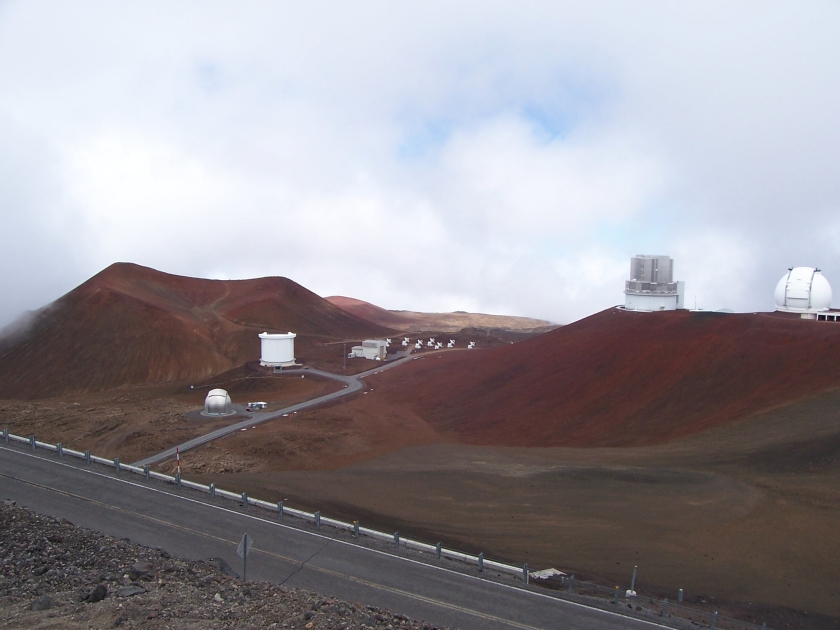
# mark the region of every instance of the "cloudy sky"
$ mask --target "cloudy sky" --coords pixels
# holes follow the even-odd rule
[[[58,297],[115,261],[130,261],[177,274],[216,278],[286,275],[321,295],[346,294],[390,308],[436,311],[463,310],[532,316],[565,323],[620,302],[631,256],[642,252],[674,256],[676,279],[686,280],[689,305],[745,311],[772,309],[774,285],[789,265],[820,266],[840,296],[840,5],[836,2],[527,2],[191,2],[0,2],[0,284],[0,325]]]

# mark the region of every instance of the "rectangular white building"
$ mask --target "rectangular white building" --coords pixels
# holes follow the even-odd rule
[[[387,345],[385,340],[373,339],[375,340],[367,340],[363,341],[361,346],[353,346],[348,356],[351,358],[363,358],[371,360],[385,360],[387,353]]]

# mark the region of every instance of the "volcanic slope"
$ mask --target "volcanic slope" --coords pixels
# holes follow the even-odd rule
[[[141,384],[204,379],[260,357],[258,333],[296,331],[296,355],[317,343],[345,339],[358,339],[387,333],[387,329],[348,313],[287,278],[271,277],[247,280],[206,280],[172,275],[129,263],[115,263],[35,314],[23,325],[7,330],[0,341],[0,398],[46,397],[69,391],[100,391],[126,384]]]
[[[329,296],[327,300],[346,311],[376,324],[404,332],[414,332],[435,331],[453,333],[466,328],[493,329],[538,333],[544,332],[559,327],[547,321],[522,317],[461,312],[445,313],[426,313],[410,311],[391,311],[361,300],[342,296]]]
[[[440,353],[412,363],[410,367],[376,378],[377,395],[391,404],[406,405],[430,424],[433,429],[455,441],[479,445],[596,447],[658,444],[718,426],[840,386],[840,325],[787,318],[778,314],[724,314],[682,311],[641,314],[611,308],[567,326],[516,344],[486,350]]]

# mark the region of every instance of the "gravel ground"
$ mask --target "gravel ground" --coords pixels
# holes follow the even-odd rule
[[[8,502],[1,502],[0,510],[0,628],[213,628],[300,628],[308,630],[366,628],[431,630],[436,627],[388,611],[325,597],[315,593],[275,586],[265,582],[241,582],[223,561],[217,559],[195,562],[172,557],[164,551],[145,547],[77,527],[68,521],[39,515]]]

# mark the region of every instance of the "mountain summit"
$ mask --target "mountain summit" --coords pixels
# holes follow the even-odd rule
[[[34,313],[25,326],[12,327],[0,340],[0,391],[3,398],[45,397],[69,391],[100,391],[123,385],[204,379],[260,357],[258,333],[265,331],[295,331],[302,346],[320,341],[361,338],[383,334],[387,330],[344,311],[288,278],[272,277],[244,280],[209,280],[172,275],[131,263],[115,263],[46,307]]]

